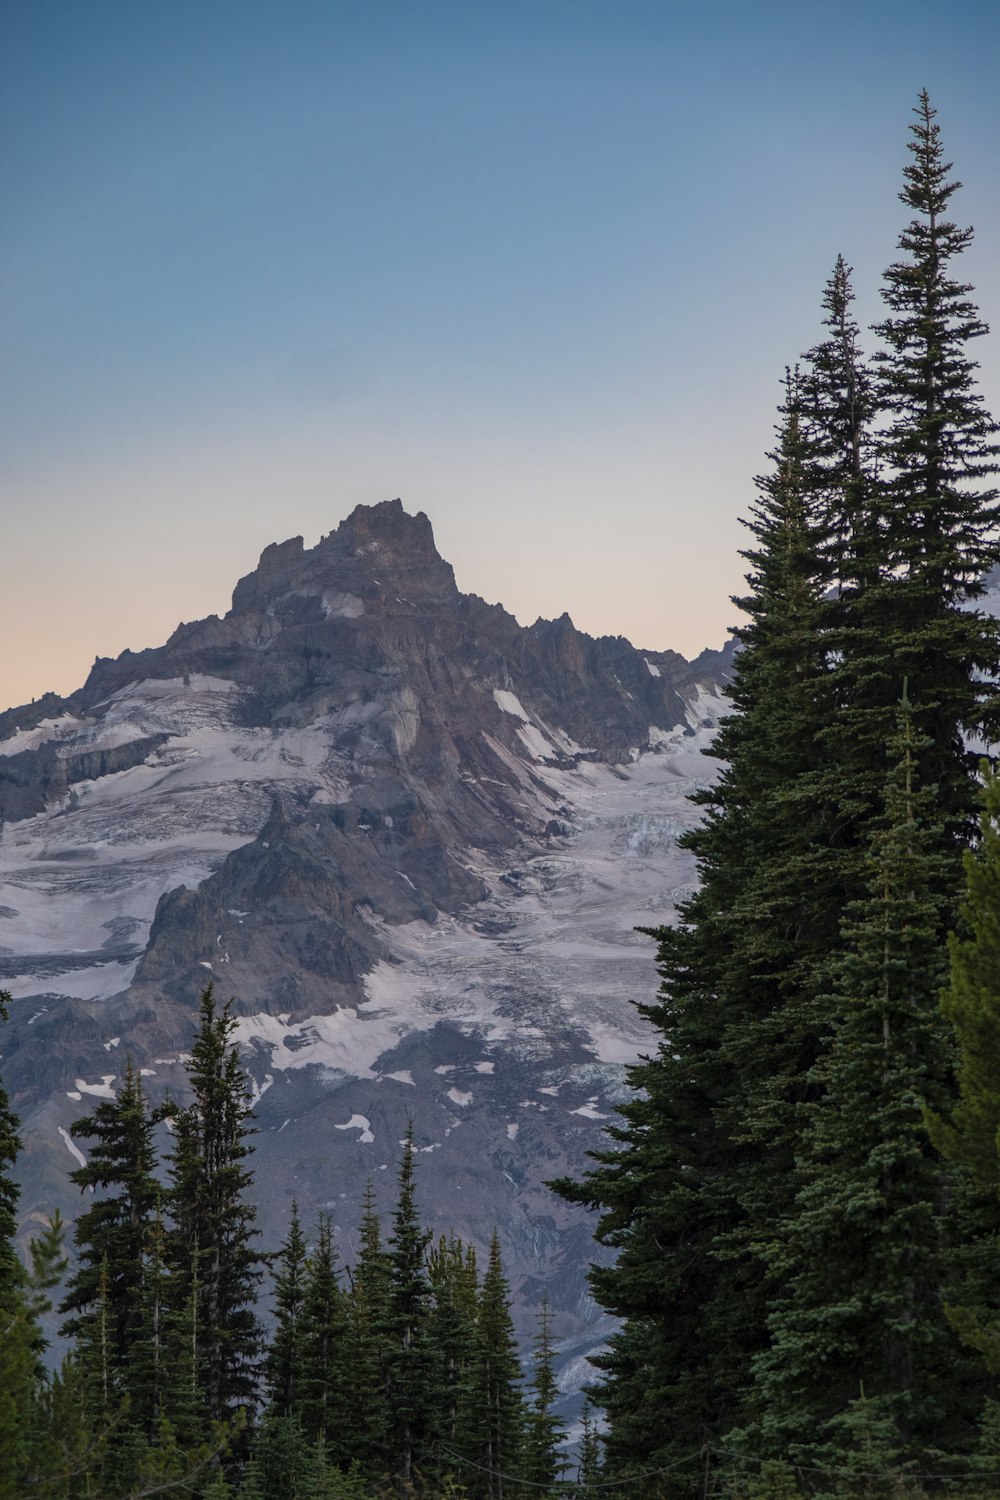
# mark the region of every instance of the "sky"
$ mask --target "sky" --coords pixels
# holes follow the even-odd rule
[[[180,621],[227,611],[233,586],[270,542],[301,534],[311,546],[357,505],[396,497],[428,515],[461,589],[504,604],[524,623],[568,611],[579,628],[689,655],[723,642],[737,615],[728,597],[741,586],[742,526],[770,446],[783,369],[821,336],[820,294],[838,252],[854,267],[859,322],[880,317],[879,285],[908,214],[897,198],[916,93],[928,88],[961,189],[953,216],[978,232],[961,268],[998,335],[976,346],[986,402],[1000,412],[1000,4],[989,0],[842,0],[835,8],[805,0],[389,0],[6,0],[0,11],[0,708],[81,686],[95,657],[160,644]]]

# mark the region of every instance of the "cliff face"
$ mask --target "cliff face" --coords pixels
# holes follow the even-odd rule
[[[26,1210],[73,1209],[67,1125],[116,1085],[126,1051],[144,1068],[151,1095],[180,1090],[199,990],[210,977],[235,1001],[244,1053],[258,1093],[257,1185],[271,1243],[292,1195],[352,1223],[365,1176],[391,1196],[394,1159],[410,1116],[421,1148],[422,1195],[430,1218],[483,1244],[499,1221],[515,1288],[526,1310],[548,1287],[568,1350],[600,1336],[583,1278],[591,1226],[547,1193],[543,1179],[581,1169],[623,1087],[623,1068],[648,1041],[629,1003],[656,987],[651,952],[632,927],[666,920],[692,874],[675,838],[692,816],[684,795],[711,769],[697,754],[718,714],[728,653],[707,653],[693,665],[671,652],[641,654],[622,638],[588,638],[566,616],[524,628],[501,608],[459,593],[426,521],[395,502],[359,509],[311,550],[298,538],[266,549],[256,570],[237,584],[230,613],[180,627],[163,647],[97,662],[80,692],[0,715],[0,979],[17,997],[1,1066],[27,1127]]]

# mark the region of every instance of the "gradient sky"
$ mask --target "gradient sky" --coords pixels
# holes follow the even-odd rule
[[[978,230],[963,269],[997,335],[977,348],[987,402],[1000,410],[1000,4],[995,0],[700,0],[6,0],[0,11],[0,492],[3,508],[0,707],[81,685],[94,657],[161,643],[179,621],[227,610],[231,588],[269,542],[302,533],[310,546],[357,505],[394,497],[427,514],[463,589],[503,603],[524,622],[568,610],[579,627],[689,654],[724,640],[740,578],[741,527],[771,436],[782,368],[820,336],[820,292],[838,251],[854,265],[860,322],[879,316],[879,283],[907,214],[897,199],[911,110],[920,87],[929,88],[962,189],[954,215]]]

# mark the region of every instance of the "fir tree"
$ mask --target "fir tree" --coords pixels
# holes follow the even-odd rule
[[[534,1487],[551,1489],[566,1470],[568,1464],[558,1450],[565,1437],[565,1424],[554,1413],[553,1406],[559,1392],[555,1375],[550,1308],[545,1297],[540,1310],[535,1348],[535,1366],[531,1385],[532,1397],[527,1411],[526,1430],[522,1465],[523,1477]]]
[[[348,1366],[352,1375],[347,1387],[345,1420],[352,1435],[352,1457],[357,1459],[366,1478],[377,1479],[391,1469],[389,1389],[391,1290],[390,1258],[383,1244],[380,1220],[376,1208],[371,1181],[366,1186],[359,1232],[359,1248],[351,1283],[347,1336]]]
[[[896,763],[887,788],[885,821],[870,850],[868,899],[852,904],[845,925],[838,992],[832,999],[833,1033],[829,1050],[816,1069],[823,1091],[809,1112],[802,1151],[802,1184],[793,1213],[782,1223],[780,1266],[786,1281],[770,1318],[774,1345],[757,1362],[765,1452],[798,1463],[832,1465],[850,1437],[851,1411],[864,1393],[868,1416],[893,1424],[899,1462],[962,1440],[962,1432],[948,1431],[943,1413],[955,1408],[955,1345],[937,1299],[946,1268],[941,1170],[924,1130],[926,1110],[940,1108],[947,1096],[950,1048],[936,1000],[944,969],[940,934],[944,857],[936,841],[936,788],[920,788],[916,773],[920,750],[909,702],[904,700],[894,750]]]
[[[751,1380],[751,1360],[767,1344],[766,1313],[774,1279],[762,1247],[794,1192],[794,1163],[804,1070],[815,1060],[819,966],[836,934],[844,882],[834,831],[837,814],[825,792],[825,763],[816,738],[817,723],[830,711],[826,589],[830,581],[828,501],[815,487],[811,441],[805,432],[799,383],[789,376],[772,471],[757,482],[761,497],[748,523],[754,544],[747,552],[750,592],[739,602],[749,615],[728,693],[733,706],[710,751],[727,763],[715,787],[696,798],[707,810],[705,821],[683,840],[698,858],[701,886],[676,927],[658,930],[661,990],[657,1003],[638,1007],[665,1037],[654,1057],[631,1071],[637,1094],[623,1109],[626,1124],[610,1131],[622,1148],[605,1154],[583,1185],[558,1184],[564,1195],[605,1209],[597,1233],[619,1253],[615,1266],[591,1273],[597,1299],[626,1323],[597,1362],[606,1379],[596,1390],[610,1417],[606,1448],[610,1464],[650,1467],[679,1460],[737,1421]]]
[[[970,246],[972,230],[959,228],[945,216],[959,183],[950,179],[933,110],[924,91],[917,105],[901,199],[914,214],[898,241],[902,257],[885,271],[883,297],[890,315],[874,328],[886,346],[878,358],[878,398],[889,419],[879,445],[878,527],[884,549],[879,578],[859,602],[857,642],[848,665],[853,706],[844,724],[843,759],[857,785],[875,790],[887,767],[884,757],[905,678],[915,710],[914,728],[922,744],[919,771],[922,786],[937,787],[941,847],[952,854],[949,895],[955,904],[961,885],[960,849],[973,835],[978,807],[974,756],[962,736],[979,732],[995,739],[998,705],[996,682],[1000,657],[997,623],[966,606],[983,592],[983,574],[997,561],[997,491],[987,483],[997,468],[996,428],[975,388],[975,365],[967,346],[989,331],[968,296],[971,287],[952,278],[950,263]]]
[[[302,1231],[297,1202],[293,1200],[287,1237],[277,1257],[277,1269],[274,1273],[276,1327],[268,1350],[265,1367],[270,1409],[274,1416],[301,1411],[301,1395],[303,1314],[306,1290],[306,1245]]]
[[[424,1256],[431,1236],[420,1223],[415,1198],[413,1134],[411,1123],[408,1127],[399,1174],[399,1188],[389,1245],[390,1282],[387,1327],[387,1389],[393,1470],[404,1485],[410,1483],[414,1465],[423,1459],[429,1434],[425,1402],[430,1382],[431,1357],[429,1342],[430,1288]]]
[[[987,761],[982,761],[982,807],[978,845],[965,853],[965,886],[959,933],[949,936],[949,980],[940,997],[943,1014],[954,1030],[957,1044],[957,1095],[946,1117],[931,1111],[928,1122],[933,1140],[959,1175],[955,1201],[965,1232],[956,1249],[950,1318],[993,1376],[1000,1375],[1000,1292],[995,1271],[1000,1253],[1000,777]]]
[[[228,1006],[217,1008],[211,984],[201,995],[199,1022],[187,1072],[194,1098],[190,1105],[173,1116],[174,1136],[169,1201],[173,1225],[171,1238],[178,1311],[189,1305],[195,1319],[196,1377],[209,1419],[223,1423],[255,1400],[262,1334],[254,1310],[263,1256],[254,1248],[255,1212],[248,1195],[253,1176],[248,1167],[251,1126],[246,1079],[231,1039],[235,1024]]]
[[[439,1486],[449,1472],[458,1483],[468,1477],[461,1462],[473,1457],[475,1448],[475,1425],[474,1356],[478,1310],[479,1283],[475,1250],[456,1237],[441,1236],[428,1255],[428,1275],[433,1296],[428,1339],[433,1353],[433,1386],[430,1393],[431,1423],[438,1458],[436,1468]]]
[[[510,1310],[510,1292],[503,1268],[498,1236],[495,1230],[491,1242],[489,1258],[480,1293],[475,1352],[475,1409],[478,1414],[478,1462],[485,1475],[483,1492],[487,1500],[503,1500],[507,1478],[518,1473],[521,1460],[524,1406],[519,1386],[520,1372]]]
[[[348,1464],[353,1455],[354,1430],[347,1417],[358,1383],[357,1375],[366,1373],[363,1362],[354,1369],[349,1356],[347,1303],[338,1278],[332,1226],[329,1216],[320,1215],[315,1246],[307,1258],[299,1330],[300,1371],[298,1407],[307,1439],[323,1447],[331,1462]],[[362,1378],[360,1402],[377,1397],[377,1385]]]
[[[19,1124],[16,1114],[12,1111],[6,1092],[0,1083],[0,1309],[21,1280],[21,1266],[15,1247],[19,1189],[11,1173],[20,1151]],[[11,1000],[9,992],[0,989],[0,1022],[7,1022]]]
[[[75,1223],[78,1263],[60,1310],[71,1315],[61,1329],[66,1336],[84,1337],[88,1321],[99,1317],[106,1351],[109,1387],[121,1387],[137,1334],[142,1296],[143,1272],[150,1221],[160,1190],[155,1177],[154,1122],[145,1100],[140,1077],[129,1058],[118,1098],[100,1101],[91,1115],[77,1121],[71,1127],[72,1136],[91,1143],[87,1161],[69,1175],[82,1192],[103,1190]]]

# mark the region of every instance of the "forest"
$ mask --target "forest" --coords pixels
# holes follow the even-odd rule
[[[996,428],[977,389],[972,346],[988,330],[954,264],[973,236],[948,216],[957,189],[928,95],[919,95],[900,198],[910,215],[883,280],[884,314],[867,355],[853,315],[852,268],[839,256],[822,295],[823,337],[786,372],[775,445],[748,521],[747,575],[728,713],[710,751],[720,770],[696,799],[703,815],[684,841],[696,859],[700,884],[673,924],[654,929],[661,986],[638,1006],[658,1035],[656,1050],[630,1071],[631,1096],[585,1178],[552,1184],[566,1199],[599,1212],[597,1239],[618,1254],[590,1274],[596,1300],[622,1321],[596,1364],[581,1444],[570,1454],[554,1412],[554,1350],[546,1311],[522,1366],[497,1241],[483,1271],[457,1238],[432,1243],[417,1214],[412,1141],[404,1147],[391,1226],[364,1205],[355,1264],[341,1268],[329,1218],[306,1230],[293,1212],[281,1250],[266,1257],[256,1245],[251,1175],[252,1119],[228,1009],[205,991],[189,1068],[190,1103],[150,1109],[131,1067],[118,1094],[73,1128],[90,1152],[73,1181],[96,1191],[75,1225],[76,1265],[70,1276],[58,1217],[33,1241],[27,1268],[16,1252],[18,1121],[0,1092],[0,1500],[188,1494],[208,1500],[369,1500],[387,1494],[497,1499],[560,1494],[749,1500],[1000,1493],[1000,782],[988,753],[1000,739],[1000,622],[978,606],[999,563]],[[57,1305],[69,1353],[50,1370],[41,1320]],[[273,1288],[274,1329],[265,1339],[256,1305]]]

